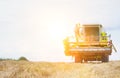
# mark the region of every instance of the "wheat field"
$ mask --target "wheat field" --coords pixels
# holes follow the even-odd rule
[[[120,61],[114,61],[106,63],[82,63],[84,64],[78,63],[67,63],[57,62],[59,63],[55,62],[56,63],[50,62],[36,62],[20,61],[0,61],[0,78],[120,78]]]

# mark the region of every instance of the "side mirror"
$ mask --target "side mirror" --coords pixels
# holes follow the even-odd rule
[[[111,34],[108,35],[109,40],[111,40]]]
[[[107,36],[111,38],[111,34],[110,34]]]

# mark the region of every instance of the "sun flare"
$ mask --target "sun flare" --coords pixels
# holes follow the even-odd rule
[[[67,36],[67,29],[65,24],[55,23],[51,24],[50,25],[48,28],[49,38],[53,40],[59,40],[57,41],[62,40]]]

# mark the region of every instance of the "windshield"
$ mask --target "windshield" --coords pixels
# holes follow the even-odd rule
[[[86,26],[84,27],[84,31],[85,35],[84,33],[85,37],[85,41],[99,41],[99,27],[95,26]]]

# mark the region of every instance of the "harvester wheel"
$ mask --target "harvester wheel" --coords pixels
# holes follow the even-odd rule
[[[79,57],[81,56],[75,56],[75,63],[82,63],[82,58]]]
[[[108,62],[109,60],[109,56],[107,55],[108,56],[103,56],[102,61],[103,62]]]

